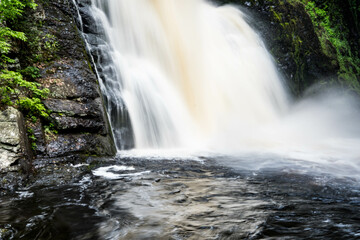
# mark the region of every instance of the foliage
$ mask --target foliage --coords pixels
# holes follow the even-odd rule
[[[36,116],[45,118],[49,117],[48,113],[44,106],[41,102],[41,100],[47,97],[49,93],[49,89],[41,89],[39,83],[24,80],[22,75],[18,72],[3,70],[0,74],[0,94],[0,103],[7,105],[14,105],[31,116]]]
[[[309,55],[309,51],[303,51],[309,46],[304,46],[307,44],[306,39],[299,28],[299,24],[302,24],[302,15],[296,12],[297,6],[299,3],[294,0],[288,2],[284,1],[271,1],[271,7],[269,9],[271,21],[275,23],[276,39],[272,39],[277,43],[272,46],[271,51],[275,54],[280,54],[283,61],[289,64],[285,69],[291,69],[291,74],[287,75],[291,81],[289,86],[295,95],[300,95],[304,88],[306,88],[311,84],[311,80],[306,79],[306,68],[307,58]],[[286,52],[286,57],[284,53],[284,52]]]
[[[44,118],[48,118],[49,116],[49,115],[46,109],[39,98],[31,98],[25,97],[23,98],[22,98],[17,102],[21,110],[26,111],[31,115],[29,116],[40,116]]]
[[[37,140],[34,134],[34,130],[32,128],[28,128],[27,130],[27,134],[29,139],[31,142],[31,146],[32,150],[36,151],[37,149],[36,140]]]
[[[20,16],[21,16],[25,8],[29,7],[30,8],[35,9],[37,5],[34,2],[34,0],[1,0],[0,3],[0,21],[14,21]]]
[[[348,3],[350,7],[350,11],[352,16],[354,20],[355,27],[358,32],[360,31],[360,2],[357,0],[347,0]]]
[[[17,39],[25,42],[27,38],[23,32],[16,31],[6,26],[7,23],[13,23],[17,18],[21,16],[23,12],[26,7],[35,9],[36,5],[33,0],[1,0],[0,3],[0,62],[0,67],[3,67],[5,63],[12,62],[13,60],[5,55],[11,50],[11,39]]]
[[[360,93],[360,60],[358,55],[354,54],[349,42],[349,30],[344,22],[344,18],[335,1],[329,1],[318,3],[315,1],[301,0],[305,5],[305,7],[312,21],[321,44],[324,53],[329,57],[335,60],[339,66],[338,77],[340,82],[344,82],[352,89]],[[356,24],[360,24],[357,21],[360,10],[360,4],[352,0],[348,0],[349,5]]]
[[[56,37],[52,34],[43,32],[44,31],[34,30],[29,30],[29,31],[27,35],[28,36],[30,40],[27,44],[29,48],[29,52],[32,53],[25,57],[30,57],[31,59],[30,61],[35,63],[38,62],[48,62],[56,58],[57,57],[56,53],[59,49],[59,44]]]
[[[58,135],[58,131],[55,129],[55,125],[53,123],[49,123],[49,124],[44,126],[44,130],[45,134],[52,136],[56,135],[57,133]]]
[[[23,42],[27,41],[27,38],[23,32],[13,30],[11,27],[15,24],[18,18],[22,16],[23,12],[28,8],[34,9],[36,5],[33,0],[0,0],[0,66],[3,70],[0,70],[0,105],[13,105],[29,115],[30,118],[42,117],[43,118],[48,118],[49,116],[48,112],[40,100],[46,98],[49,93],[49,89],[41,89],[41,85],[33,81],[40,76],[38,67],[29,66],[21,70],[9,70],[7,66],[9,63],[13,63],[16,61],[9,56],[9,53],[14,49],[14,40],[23,41]]]
[[[32,80],[36,80],[35,79],[40,77],[41,76],[40,74],[40,70],[38,68],[31,66],[29,66],[19,72],[25,77]]]
[[[1,61],[0,64],[2,64],[8,62],[6,57],[3,55],[9,53],[10,49],[11,51],[11,46],[10,39],[13,38],[18,39],[24,41],[26,41],[26,37],[24,33],[20,32],[14,31],[7,27],[0,26],[0,50],[2,63]]]
[[[54,53],[59,49],[59,45],[57,41],[55,36],[51,34],[44,34],[46,35],[42,36],[42,40],[40,44],[38,44],[39,52],[42,52],[42,56],[41,56],[45,61],[50,60],[56,57]]]

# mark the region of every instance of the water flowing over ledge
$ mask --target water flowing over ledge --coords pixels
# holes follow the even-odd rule
[[[135,148],[143,152],[150,148],[149,154],[166,149],[186,148],[190,152],[206,151],[244,156],[260,153],[280,156],[280,158],[300,160],[300,165],[308,163],[326,167],[340,168],[343,175],[360,171],[359,158],[360,131],[356,124],[360,119],[358,109],[351,98],[332,91],[307,98],[294,103],[290,98],[272,59],[261,40],[247,22],[252,21],[244,13],[232,6],[215,6],[203,0],[171,1],[112,1],[92,0],[91,12],[98,25],[98,35],[86,34],[91,47],[90,52],[101,49],[106,55],[95,59],[113,128],[119,151],[130,147],[133,137]],[[272,164],[282,166],[281,161],[274,160]]]

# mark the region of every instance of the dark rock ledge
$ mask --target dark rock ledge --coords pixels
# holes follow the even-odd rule
[[[39,3],[45,14],[42,31],[48,32],[56,37],[59,47],[56,60],[38,67],[41,69],[41,83],[51,91],[50,98],[44,101],[45,106],[52,112],[51,116],[56,130],[59,134],[48,134],[42,130],[42,127],[34,127],[37,133],[38,157],[43,158],[55,158],[78,155],[109,156],[114,155],[116,150],[113,141],[98,82],[95,74],[92,70],[85,47],[84,43],[79,33],[72,15],[71,5],[69,0],[53,0]]]
[[[0,168],[2,172],[20,169],[21,160],[26,158],[27,169],[55,162],[64,162],[71,163],[85,160],[89,156],[106,157],[115,155],[116,150],[99,86],[96,76],[91,67],[84,43],[74,21],[71,0],[37,0],[38,8],[32,13],[28,13],[29,22],[36,21],[41,23],[34,26],[39,33],[54,36],[57,46],[54,53],[54,57],[45,59],[35,65],[40,71],[41,76],[37,81],[50,90],[50,97],[43,102],[47,109],[51,111],[51,128],[49,132],[49,123],[39,122],[33,123],[29,121],[25,124],[21,114],[13,121],[4,118],[0,125],[5,126],[0,133]],[[36,150],[33,154],[23,154],[31,151],[29,145],[21,143],[27,141],[26,128],[31,128],[36,138]],[[9,127],[12,132],[16,132],[16,142],[9,144],[5,136]],[[6,115],[10,111],[17,111],[13,109],[8,109],[1,115]],[[47,41],[42,37],[40,41]]]

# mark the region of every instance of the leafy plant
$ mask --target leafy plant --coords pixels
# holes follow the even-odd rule
[[[26,7],[35,9],[37,5],[36,5],[33,0],[1,0],[0,3],[0,66],[4,67],[5,64],[13,62],[14,60],[5,55],[10,52],[11,48],[12,50],[11,41],[13,39],[17,39],[23,41],[28,40],[23,32],[16,31],[7,26],[9,23],[13,23],[17,18],[21,16],[23,12]]]
[[[25,77],[32,80],[36,80],[35,79],[40,77],[41,75],[40,76],[40,71],[37,67],[29,66],[19,72]]]
[[[43,58],[46,60],[50,60],[56,57],[56,52],[58,51],[59,47],[59,45],[57,41],[55,36],[51,34],[44,34],[46,35],[42,37],[42,44],[39,45],[40,48],[42,52]],[[42,48],[44,49],[41,49]]]
[[[50,125],[45,125],[44,128],[44,132],[51,135],[56,134],[58,134],[58,132],[59,131],[55,130],[55,127],[53,123],[48,124]]]
[[[39,117],[48,118],[49,116],[48,112],[45,107],[40,100],[47,97],[49,93],[49,89],[41,89],[39,83],[26,81],[20,73],[12,71],[4,70],[0,74],[0,102],[6,105],[13,105],[17,107],[21,110],[29,114],[30,117],[35,116]]]
[[[14,71],[7,69],[7,64],[16,62],[7,55],[13,50],[13,40],[27,41],[27,38],[23,32],[16,31],[10,28],[22,14],[26,8],[33,8],[37,7],[33,0],[0,0],[0,67],[4,68],[0,72],[0,105],[11,105],[17,107],[29,116],[35,122],[37,117],[48,118],[49,114],[41,100],[47,97],[49,93],[48,89],[42,89],[40,84],[33,81],[40,76],[38,67],[29,66],[22,70]],[[55,45],[52,42],[49,47]]]
[[[43,104],[42,104],[40,99],[38,98],[33,98],[23,97],[25,98],[20,98],[17,102],[18,105],[21,110],[24,111],[28,112],[30,116],[39,116],[45,118],[49,118],[49,116],[48,112]]]
[[[37,139],[34,134],[34,130],[32,128],[28,128],[27,130],[27,134],[29,139],[31,143],[31,146],[32,150],[36,151],[37,149],[36,141]]]
[[[34,1],[35,0],[1,0],[0,5],[0,21],[6,20],[10,21],[14,21],[15,20],[20,16],[21,16],[25,8],[28,7],[34,9],[35,9],[37,5]]]

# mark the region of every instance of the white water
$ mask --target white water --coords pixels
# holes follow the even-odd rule
[[[104,27],[115,69],[120,76],[118,86],[102,90],[106,93],[121,96],[129,112],[137,149],[158,149],[181,148],[231,153],[258,152],[273,153],[288,159],[299,159],[337,167],[360,173],[360,117],[352,102],[346,97],[332,93],[311,99],[306,99],[296,104],[290,103],[285,89],[271,57],[258,36],[245,21],[246,16],[234,7],[228,6],[216,7],[203,0],[93,0],[93,11],[101,21]]]

